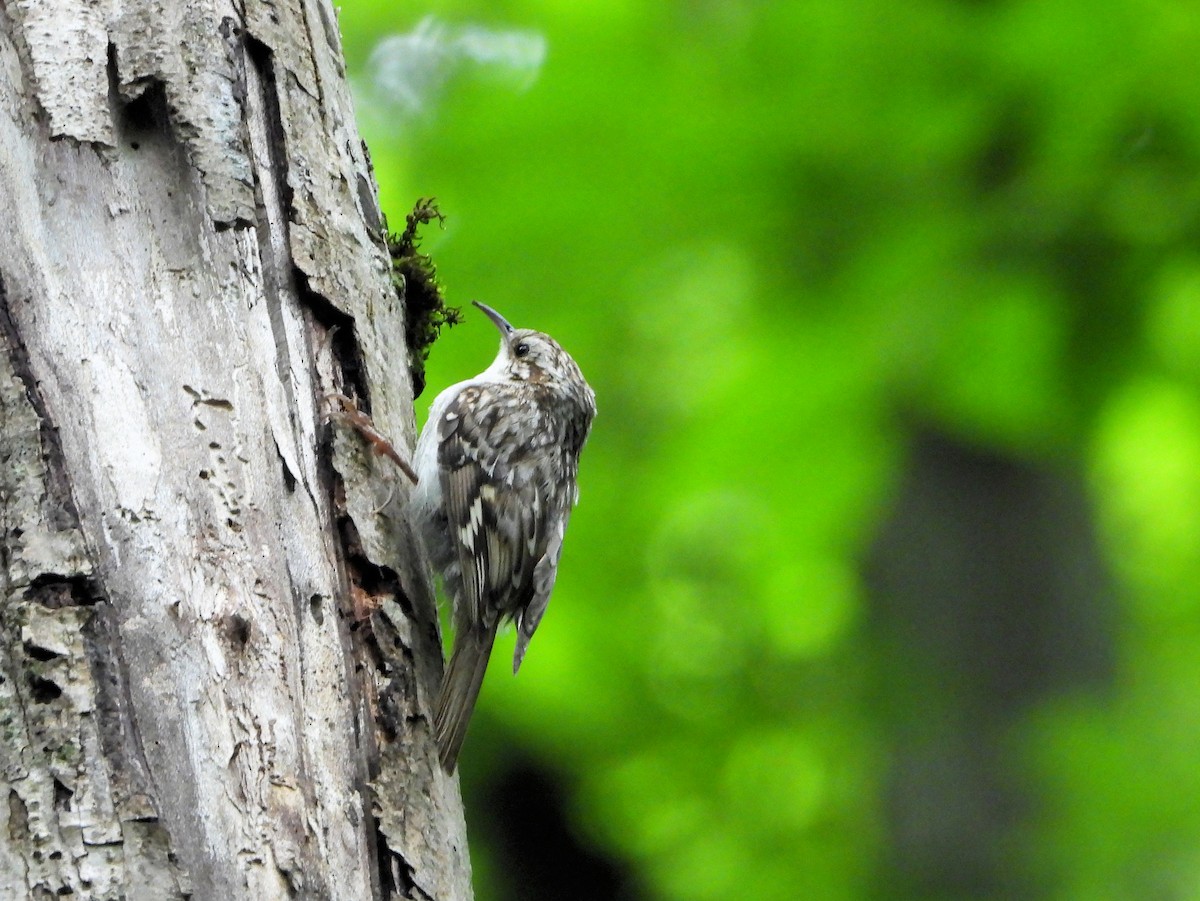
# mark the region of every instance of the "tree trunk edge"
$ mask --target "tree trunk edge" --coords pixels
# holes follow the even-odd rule
[[[160,735],[147,736],[142,720],[157,695],[144,689],[148,660],[141,644],[130,658],[125,637],[139,604],[109,590],[114,554],[96,556],[99,539],[112,533],[95,501],[104,487],[83,491],[81,523],[75,489],[91,465],[86,417],[73,417],[71,379],[58,379],[46,347],[73,354],[53,327],[33,336],[38,307],[73,295],[97,323],[96,306],[116,301],[78,273],[64,277],[45,264],[87,257],[48,227],[49,249],[24,232],[0,253],[0,464],[0,589],[0,791],[0,896],[74,891],[77,897],[216,897],[229,888],[265,897],[351,897],[470,898],[470,873],[457,779],[441,773],[428,731],[429,710],[440,674],[441,648],[429,570],[403,518],[403,490],[378,509],[392,476],[353,439],[320,423],[319,398],[351,381],[397,446],[412,446],[415,428],[403,332],[403,301],[392,293],[372,173],[356,131],[332,9],[324,2],[248,6],[241,21],[223,3],[189,2],[172,34],[164,5],[151,2],[38,4],[0,0],[0,136],[14,157],[0,161],[0,216],[11,222],[36,204],[46,225],[45,173],[58,172],[59,208],[73,203],[72,191],[140,156],[151,157],[164,136],[183,188],[149,203],[118,177],[99,185],[111,220],[133,232],[162,226],[145,218],[146,208],[182,210],[167,226],[200,230],[201,260],[246,254],[241,284],[249,303],[267,306],[279,385],[289,404],[262,399],[284,483],[311,493],[316,522],[327,528],[333,561],[325,591],[291,590],[295,616],[265,617],[246,597],[197,620],[196,656],[236,670],[279,621],[297,636],[293,705],[303,774],[323,785],[322,745],[306,728],[308,690],[319,681],[322,702],[340,690],[360,755],[345,782],[357,800],[344,814],[359,825],[330,838],[339,796],[301,781],[294,788],[268,779],[263,798],[242,800],[246,813],[267,818],[257,837],[273,849],[264,876],[237,874],[264,865],[252,850],[221,876],[204,875],[206,854],[180,850],[191,838],[163,807]],[[197,385],[192,405],[212,421],[246,408],[245,399]],[[184,257],[185,241],[146,232],[144,238]],[[351,614],[358,593],[376,610],[361,621]],[[356,859],[370,874],[320,871]],[[228,473],[185,467],[236,480],[237,452]],[[352,833],[359,847],[329,854]],[[316,639],[322,618],[339,636]],[[148,422],[164,407],[145,397]],[[51,13],[79,26],[55,30]],[[157,374],[134,369],[137,385]],[[288,796],[277,809],[271,786]],[[329,648],[342,647],[340,670]]]

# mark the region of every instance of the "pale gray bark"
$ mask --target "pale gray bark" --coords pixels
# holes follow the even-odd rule
[[[406,484],[356,438],[323,422],[321,397],[338,389],[369,398],[375,423],[404,449],[414,434],[402,306],[391,290],[370,166],[356,130],[333,12],[327,0],[0,0],[0,898],[469,898],[469,869],[457,783],[438,768],[427,717],[441,671],[440,645],[427,568],[402,522]]]

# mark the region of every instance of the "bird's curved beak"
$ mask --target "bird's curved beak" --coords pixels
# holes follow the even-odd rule
[[[515,330],[501,314],[490,307],[478,301],[472,301],[473,305],[480,309],[496,326],[500,331],[504,337]]]

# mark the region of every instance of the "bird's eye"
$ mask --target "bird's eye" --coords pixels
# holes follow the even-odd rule
[[[515,351],[516,356],[523,357],[529,353],[530,348],[527,342],[522,342],[517,344]]]

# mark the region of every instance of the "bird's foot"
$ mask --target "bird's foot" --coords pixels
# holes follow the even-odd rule
[[[414,484],[418,484],[418,477],[409,462],[396,450],[395,446],[376,429],[370,416],[360,410],[354,399],[339,393],[328,394],[322,399],[329,405],[327,419],[342,422],[357,431],[367,442],[375,454],[385,456],[392,460]]]

